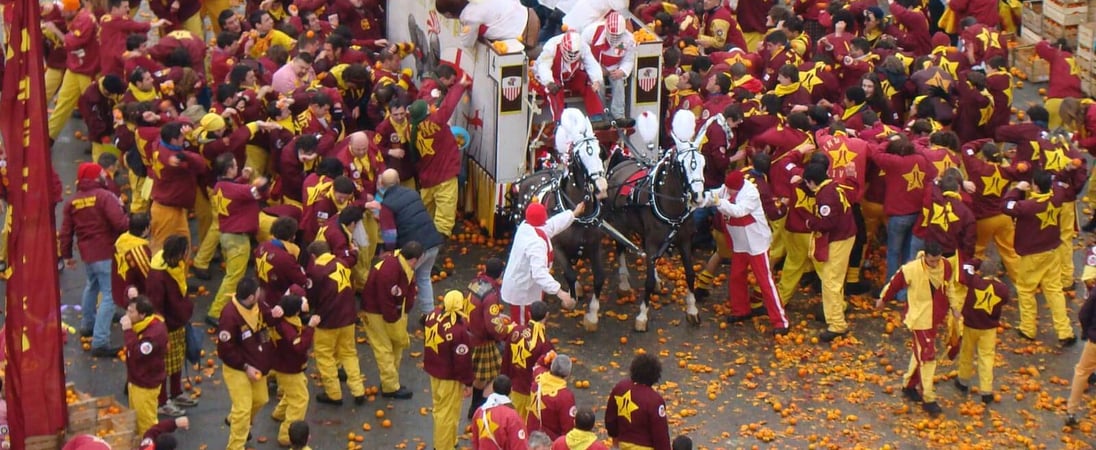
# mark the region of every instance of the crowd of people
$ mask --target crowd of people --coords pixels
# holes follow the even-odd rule
[[[63,202],[59,255],[74,269],[77,253],[87,274],[81,328],[96,358],[126,354],[129,402],[152,449],[174,449],[172,430],[187,427],[186,410],[199,404],[184,388],[181,375],[197,319],[214,326],[224,382],[230,395],[228,450],[244,449],[253,420],[269,401],[268,380],[277,385],[278,444],[306,449],[308,401],[337,406],[366,399],[354,328],[362,323],[381,381],[382,398],[409,399],[415,390],[399,381],[411,329],[422,327],[434,417],[433,448],[456,447],[464,397],[475,449],[601,449],[592,409],[578,407],[567,385],[573,360],[555,352],[548,336],[546,293],[571,308],[576,302],[551,275],[552,236],[569,226],[582,207],[551,216],[539,202],[528,206],[506,262],[492,257],[465,292],[449,291],[435,301],[431,274],[457,224],[461,164],[469,137],[450,122],[473,80],[453,64],[417,75],[400,64],[420,49],[388,39],[384,0],[202,2],[148,2],[155,20],[137,20],[138,0],[63,0],[42,9],[51,146],[78,110],[94,161],[78,166],[75,194]],[[733,134],[711,127],[704,143],[706,196],[694,219],[716,248],[698,277],[697,292],[708,293],[725,258],[731,261],[728,294],[732,323],[767,313],[777,336],[790,330],[785,305],[805,278],[822,294],[823,343],[849,334],[846,295],[863,294],[902,303],[913,351],[902,394],[933,415],[940,413],[933,387],[938,330],[961,337],[958,388],[966,393],[976,368],[983,401],[993,402],[993,363],[1002,306],[1014,296],[1020,309],[1019,338],[1038,339],[1036,292],[1044,294],[1061,347],[1078,342],[1064,292],[1075,289],[1073,257],[1077,205],[1089,175],[1082,153],[1096,151],[1096,103],[1085,98],[1071,47],[1065,40],[1034,45],[1051,68],[1046,101],[1015,112],[1007,51],[1019,20],[995,0],[953,0],[946,6],[919,0],[795,2],[702,0],[598,1],[437,0],[437,12],[460,21],[460,44],[515,39],[523,43],[531,64],[532,89],[558,122],[568,96],[579,97],[596,127],[627,123],[626,101],[639,43],[662,40],[663,117],[690,110],[700,121],[722,113]],[[657,356],[639,355],[608,397],[603,424],[620,448],[691,449],[688,437],[670,441]],[[1096,367],[1096,296],[1089,296],[1080,319],[1085,344],[1068,404],[1066,424],[1076,424],[1084,389]],[[209,311],[195,313],[190,279],[210,280],[218,257],[225,267]],[[864,274],[868,251],[885,240],[885,286],[873,286]],[[305,373],[312,353],[324,388],[312,398]],[[122,308],[123,349],[110,346],[116,308]],[[1091,250],[1082,279],[1096,282],[1096,250]],[[751,296],[747,272],[753,272],[760,294]]]

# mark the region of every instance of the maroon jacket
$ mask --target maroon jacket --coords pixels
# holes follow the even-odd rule
[[[123,54],[126,50],[126,40],[129,34],[145,34],[152,28],[148,22],[134,21],[130,16],[109,14],[101,16],[100,21],[99,39],[101,52],[100,67],[100,73],[122,76],[124,67]],[[151,0],[149,4],[156,3],[156,0]]]
[[[996,141],[1016,144],[1016,153],[1012,160],[1015,164],[1023,161],[1042,166],[1042,152],[1038,150],[1049,147],[1050,143],[1042,137],[1046,130],[1042,127],[1031,122],[1024,122],[1015,124],[1006,125],[996,129],[993,135]]]
[[[626,379],[618,383],[611,391],[607,402],[605,416],[605,425],[608,435],[617,442],[623,442],[650,447],[656,450],[671,450],[665,402],[660,394],[651,387]],[[621,410],[619,404],[635,407]],[[630,400],[630,406],[622,399],[626,397]]]
[[[544,330],[544,325],[531,320],[525,325],[517,325],[512,328],[508,342],[504,343],[504,351],[501,369],[501,373],[510,377],[512,381],[512,392],[529,395],[533,380],[532,375],[533,369],[543,356],[554,349]]]
[[[306,325],[295,325],[286,320],[282,320],[270,328],[275,332],[273,343],[273,357],[271,363],[271,369],[280,373],[289,374],[301,373],[306,369],[308,361],[308,353],[312,345],[314,332],[313,328]]]
[[[220,232],[225,233],[243,234],[254,235],[258,230],[258,220],[260,209],[259,199],[263,196],[264,191],[244,183],[222,179],[214,186],[213,205],[214,211],[217,215]]]
[[[526,450],[527,446],[524,423],[512,404],[504,404],[487,409],[479,408],[475,411],[472,420],[472,432],[471,441],[473,450]],[[480,435],[483,430],[493,430],[490,435]]]
[[[68,71],[90,77],[94,77],[99,72],[100,54],[99,28],[96,17],[88,10],[84,9],[79,11],[73,20],[68,23],[68,31],[64,38],[64,50],[67,54],[66,67]]]
[[[286,250],[282,242],[275,239],[261,243],[255,250],[255,258],[256,274],[264,295],[263,302],[270,308],[277,305],[283,295],[294,285],[302,288],[308,285],[308,279],[303,268],[298,264],[297,259]]]
[[[887,216],[897,216],[915,214],[920,211],[924,195],[924,189],[931,181],[930,175],[933,170],[929,161],[922,155],[918,153],[903,156],[882,152],[876,152],[871,155],[871,161],[880,167],[885,173],[883,180],[886,186],[884,210]]]
[[[198,13],[201,7],[201,2],[194,0],[179,0],[180,8],[176,11],[172,11],[171,6],[175,0],[149,0],[148,3],[149,8],[157,17],[171,22],[166,30],[176,30],[180,29],[185,21],[192,16]],[[196,65],[199,62],[193,61]]]
[[[815,216],[808,219],[806,225],[811,231],[819,233],[820,237],[816,241],[816,245],[841,241],[855,236],[857,229],[851,208],[847,206],[847,188],[831,180],[823,182],[815,193]],[[849,183],[855,183],[855,180],[845,180]]]
[[[386,322],[393,323],[397,321],[413,307],[417,290],[413,274],[407,274],[401,264],[402,257],[397,254],[390,254],[383,257],[381,261],[370,271],[366,284],[362,291],[362,298],[361,309],[367,313],[380,314]]]
[[[225,366],[241,371],[245,371],[245,365],[250,365],[265,374],[270,370],[272,362],[274,350],[269,333],[268,326],[274,319],[270,314],[270,309],[266,308],[261,302],[256,302],[253,308],[259,308],[259,317],[254,327],[248,325],[237,308],[237,303],[234,299],[227,304],[223,310],[219,320],[217,347],[217,353],[223,362]]]
[[[1080,86],[1080,72],[1074,73],[1074,68],[1077,64],[1072,53],[1054,48],[1044,40],[1035,45],[1036,52],[1040,58],[1049,61],[1050,82],[1048,83],[1047,98],[1065,98],[1069,97],[1080,98],[1086,98]]]
[[[975,191],[972,195],[972,203],[971,208],[976,220],[992,217],[1002,213],[1003,202],[1002,198],[1012,181],[1020,181],[1021,175],[1015,166],[1004,166],[998,163],[992,163],[981,159],[976,156],[983,144],[992,140],[986,139],[968,142],[961,150],[963,165],[967,173],[969,180],[975,184]]]
[[[458,381],[466,386],[470,386],[474,380],[471,346],[471,337],[468,331],[468,322],[459,318],[453,321],[446,320],[443,306],[437,308],[426,317],[425,327],[426,345],[424,349],[424,369],[432,378]]]
[[[933,184],[925,199],[921,219],[915,225],[914,233],[918,235],[923,235],[925,240],[933,240],[941,244],[946,257],[958,252],[960,262],[974,257],[974,249],[976,229],[974,215],[970,208],[963,202],[961,195],[957,192],[942,192],[938,185]]]
[[[347,267],[353,267],[357,262],[359,256],[358,251],[355,247],[351,246],[349,234],[343,226],[339,224],[337,218],[331,221],[325,226],[321,228],[321,239],[325,240],[329,245],[332,253]]]
[[[418,136],[410,136],[413,140],[417,138],[424,141],[431,141],[431,145],[423,145],[417,146],[417,159],[416,167],[420,188],[428,188],[436,186],[457,176],[460,171],[462,154],[448,124],[458,104],[466,89],[464,85],[458,83],[451,87],[438,110],[432,113],[417,126]]]
[[[975,270],[980,261],[973,260],[962,265],[959,275],[960,282],[968,289],[962,310],[963,323],[964,327],[981,330],[992,329],[999,327],[1002,307],[1010,301],[1010,290],[1004,283],[993,277],[987,277],[975,274]]]
[[[1015,218],[1015,249],[1018,255],[1023,256],[1036,254],[1054,250],[1062,243],[1060,229],[1060,209],[1062,205],[1060,194],[1054,192],[1042,195],[1034,194],[1037,198],[1031,198],[1025,199],[1024,192],[1014,188],[1009,191],[1004,198],[1005,205],[1003,211],[1007,215]],[[1032,193],[1027,196],[1032,197]]]
[[[471,345],[475,347],[485,345],[493,345],[506,339],[509,333],[508,327],[509,323],[504,317],[508,309],[502,304],[500,294],[501,280],[492,278],[481,272],[469,285],[472,308],[469,317],[469,325],[468,330],[471,336]]]
[[[134,287],[141,293],[147,292],[146,281],[150,268],[151,252],[146,240],[143,245],[139,245],[129,249],[124,255],[115,254],[112,263],[112,281],[111,286],[113,298],[116,306],[125,309],[128,305],[129,299],[127,293],[129,287]],[[118,248],[117,240],[113,247]]]
[[[415,164],[410,155],[409,137],[403,137],[396,129],[391,122],[391,118],[386,117],[376,128],[373,143],[383,155],[385,167],[394,169],[399,172],[401,181],[405,181],[414,178],[416,174]],[[397,148],[405,150],[405,156],[401,158],[392,157],[388,151]],[[407,133],[409,133],[411,123],[407,123]]]
[[[113,111],[114,103],[108,96],[103,94],[100,88],[100,80],[95,80],[82,94],[78,100],[78,109],[88,129],[88,138],[94,143],[109,143],[113,137],[114,125]]]
[[[209,170],[206,162],[199,154],[186,150],[176,151],[166,148],[161,140],[153,145],[153,163],[149,174],[154,180],[152,191],[152,200],[165,206],[189,209],[194,208],[198,185],[197,179]],[[172,166],[170,160],[173,154],[181,160],[177,166]]]
[[[575,399],[573,393],[566,386],[566,381],[558,378],[546,370],[539,369],[543,371],[534,377],[533,386],[531,390],[531,400],[526,420],[527,424],[527,429],[530,433],[534,431],[542,431],[554,440],[570,431],[574,426],[574,416],[576,412]],[[557,384],[562,383],[563,387],[556,390],[545,389],[541,382],[550,382]]]
[[[127,376],[127,381],[139,387],[148,389],[160,387],[166,378],[165,359],[168,343],[168,333],[166,325],[160,318],[153,316],[144,329],[138,332],[133,329],[125,330],[124,334]]]
[[[194,302],[186,297],[185,287],[180,287],[174,278],[165,271],[152,268],[149,272],[146,281],[147,295],[157,312],[163,316],[169,332],[183,328],[193,315]]]
[[[113,245],[118,236],[129,228],[129,220],[119,198],[102,186],[98,180],[80,180],[77,184],[77,193],[65,204],[60,235],[61,255],[63,259],[73,259],[73,238],[76,238],[82,261],[88,263],[113,259]]]
[[[321,316],[321,322],[318,327],[324,329],[337,329],[352,325],[356,319],[355,293],[351,281],[351,271],[349,266],[343,264],[341,260],[331,253],[327,253],[314,258],[307,271],[308,278],[312,281],[312,285],[308,288],[308,295],[310,299],[313,313]]]

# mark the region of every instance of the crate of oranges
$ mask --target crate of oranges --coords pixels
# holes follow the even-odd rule
[[[106,397],[105,406],[98,409],[98,427],[95,434],[110,444],[112,448],[134,448],[136,437],[136,417],[134,411],[121,405],[111,397]]]
[[[85,393],[80,392],[74,387],[73,383],[68,383],[65,390],[66,394],[66,401],[69,420],[69,429],[71,434],[92,433],[96,429],[98,414],[97,399]]]

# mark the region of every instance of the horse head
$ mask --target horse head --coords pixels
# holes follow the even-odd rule
[[[576,160],[585,169],[585,174],[594,184],[596,198],[600,200],[606,198],[608,191],[608,183],[605,174],[604,163],[601,158],[601,148],[592,128],[590,121],[582,112],[574,108],[566,108],[562,114],[560,124],[556,131],[556,145],[557,151],[561,151],[561,155],[566,155],[565,160],[569,168],[572,159]]]
[[[679,110],[675,115],[672,122],[671,136],[676,144],[672,150],[675,162],[680,165],[690,192],[689,196],[691,203],[695,205],[703,199],[704,191],[704,173],[706,161],[699,149],[702,140],[707,129],[707,124],[701,129],[702,133],[697,136],[695,115],[690,110]]]

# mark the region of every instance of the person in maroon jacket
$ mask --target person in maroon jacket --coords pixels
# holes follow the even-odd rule
[[[497,377],[501,370],[502,357],[498,345],[508,337],[510,329],[510,319],[506,313],[507,309],[502,303],[500,294],[501,282],[505,263],[501,258],[493,257],[486,261],[484,271],[478,274],[469,285],[469,324],[468,329],[470,333],[474,371],[472,398],[467,414],[469,420],[485,399],[483,392],[487,385]]]
[[[332,26],[337,28],[339,24],[345,24],[350,31],[353,39],[353,44],[369,48],[376,46],[383,47],[388,44],[385,31],[385,20],[383,3],[376,0],[336,0],[331,3],[331,16],[327,16]],[[333,16],[336,20],[332,21]]]
[[[962,143],[977,139],[992,137],[992,131],[987,127],[996,107],[993,102],[993,97],[986,88],[987,78],[984,73],[976,71],[959,72],[957,82],[953,85],[958,96],[955,118],[953,122],[953,128]],[[1008,104],[999,107],[1008,109]]]
[[[175,234],[187,237],[189,243],[190,230],[187,215],[189,210],[194,208],[198,187],[197,178],[208,171],[207,164],[202,156],[185,148],[185,134],[191,132],[191,127],[180,122],[172,122],[162,127],[159,142],[152,144],[152,163],[149,174],[153,180],[151,216],[152,218],[150,247],[154,252],[160,249],[168,236]]]
[[[115,75],[104,75],[86,89],[78,100],[78,109],[87,127],[87,136],[92,144],[92,158],[96,159],[113,140],[114,136],[114,108],[119,104],[120,98],[125,92],[126,87],[122,79]],[[117,152],[116,148],[112,151]]]
[[[904,33],[897,37],[899,47],[908,54],[921,55],[927,54],[932,50],[929,21],[925,11],[921,10],[921,2],[917,0],[888,0],[889,10],[893,16],[897,25],[903,29]]]
[[[124,336],[127,374],[127,392],[130,406],[135,412],[137,419],[136,434],[143,434],[157,422],[157,398],[166,377],[165,364],[168,342],[168,332],[163,320],[155,314],[155,310],[147,297],[139,296],[130,301],[125,314],[120,321]]]
[[[275,348],[271,343],[270,328],[283,313],[280,305],[270,310],[259,303],[261,294],[258,281],[248,276],[238,283],[235,297],[222,313],[217,336],[217,353],[222,361],[222,373],[231,401],[231,409],[227,418],[230,428],[226,450],[243,450],[250,432],[251,425],[255,417],[268,401],[269,397],[265,376],[271,368]]]
[[[99,27],[91,1],[70,1],[64,2],[62,14],[67,21],[67,32],[63,37],[64,51],[67,56],[65,73],[61,83],[54,109],[50,115],[48,126],[50,139],[56,139],[67,123],[77,105],[79,96],[85,91],[99,71],[100,54]]]
[[[82,336],[92,336],[93,357],[115,357],[120,348],[110,346],[111,325],[115,309],[112,299],[112,276],[113,244],[116,238],[128,229],[128,217],[125,213],[122,203],[115,195],[103,187],[104,172],[97,163],[85,162],[78,167],[77,193],[65,204],[60,234],[60,251],[66,267],[75,269],[76,261],[73,256],[73,238],[79,248],[80,256],[85,265],[87,279],[82,296]]]
[[[996,277],[999,265],[996,261],[972,259],[960,267],[959,280],[967,290],[962,310],[963,332],[957,360],[958,374],[954,381],[955,385],[961,392],[966,393],[971,379],[974,373],[975,354],[977,351],[977,360],[981,400],[987,405],[993,402],[993,369],[996,356],[997,332],[1003,307],[1010,301],[1010,289]]]
[[[147,239],[150,219],[146,213],[135,213],[130,216],[128,232],[121,235],[114,243],[114,255],[112,263],[112,283],[113,299],[116,307],[127,307],[131,299],[146,291],[146,279],[150,269],[150,263],[152,255],[148,247]]]
[[[986,247],[992,239],[1010,279],[1016,279],[1016,273],[1019,257],[1016,253],[1013,242],[1015,225],[1011,219],[1002,212],[1004,204],[1002,198],[1010,184],[1024,178],[1024,173],[1016,166],[1002,164],[1003,156],[997,146],[989,139],[967,142],[961,150],[964,168],[975,189],[971,193],[971,208],[976,220],[976,239],[973,257],[984,260]]]
[[[345,168],[337,158],[325,158],[319,162],[314,172],[305,177],[301,186],[302,212],[301,230],[303,234],[303,242],[310,242],[316,239],[322,226],[317,215],[314,210],[314,205],[321,199],[329,196],[333,186],[333,180],[343,175]],[[286,188],[290,188],[287,183]]]
[[[1086,96],[1081,89],[1080,74],[1073,52],[1074,50],[1065,39],[1060,39],[1053,44],[1043,40],[1036,44],[1035,50],[1038,57],[1049,62],[1049,77],[1047,93],[1046,109],[1050,112],[1049,129],[1054,129],[1062,125],[1058,113],[1062,99],[1071,97],[1076,98],[1085,98]]]
[[[665,402],[662,397],[653,387],[661,378],[662,366],[656,355],[642,354],[634,357],[629,370],[630,378],[620,381],[610,392],[606,407],[605,418],[605,427],[615,446],[626,444],[637,447],[646,447],[655,450],[671,450]]]
[[[373,352],[381,381],[382,396],[386,398],[411,399],[414,392],[400,384],[399,365],[404,351],[409,345],[409,336],[407,332],[407,314],[415,304],[416,286],[413,270],[423,253],[422,244],[411,240],[395,253],[387,253],[371,271],[362,295],[361,309],[365,314],[366,334]]]
[[[845,166],[844,180],[837,182],[830,178],[825,164],[811,163],[804,170],[802,177],[809,189],[814,192],[814,214],[806,219],[806,226],[814,235],[813,253],[811,258],[822,284],[822,306],[827,328],[819,337],[820,342],[829,342],[848,333],[848,325],[845,319],[846,301],[844,291],[849,258],[854,244],[857,227],[851,206],[848,200],[849,192],[858,189],[855,163],[850,163]]]
[[[1062,289],[1057,250],[1061,243],[1060,219],[1062,206],[1061,193],[1056,193],[1053,187],[1053,177],[1049,172],[1037,170],[1033,173],[1032,182],[1021,181],[1005,195],[1004,213],[1016,220],[1015,239],[1016,250],[1020,258],[1015,283],[1020,314],[1020,322],[1016,329],[1020,336],[1028,340],[1035,340],[1037,335],[1037,306],[1035,294],[1040,288],[1052,315],[1053,323],[1059,342],[1063,347],[1075,344],[1077,340],[1068,317],[1068,308]]]
[[[307,270],[308,277],[311,281],[308,293],[313,305],[314,313],[323,317],[315,332],[315,347],[314,352],[324,391],[316,395],[316,400],[321,403],[339,406],[343,405],[343,395],[339,380],[338,367],[342,367],[346,374],[346,384],[357,406],[365,402],[365,393],[355,341],[355,331],[356,313],[355,292],[351,284],[350,266],[333,254],[329,242],[317,241],[309,245],[308,249],[313,259]]]
[[[381,149],[385,163],[385,167],[397,170],[400,176],[400,182],[406,187],[415,188],[416,170],[414,157],[408,152],[410,148],[410,126],[408,108],[409,102],[402,98],[395,98],[388,105],[388,115],[377,125],[373,143]]]
[[[303,208],[305,191],[304,186],[305,179],[316,171],[321,160],[317,150],[319,139],[314,134],[302,134],[291,139],[285,147],[280,150],[278,165],[276,170],[277,176],[272,198]]]
[[[567,386],[567,378],[572,374],[572,359],[566,355],[556,355],[551,359],[548,370],[543,370],[539,364],[537,369],[539,373],[534,377],[532,390],[532,399],[526,421],[528,432],[541,431],[553,440],[568,433],[575,426],[575,415],[577,411],[574,395]]]
[[[433,440],[433,448],[443,449],[456,448],[462,398],[470,396],[474,377],[470,335],[464,295],[459,290],[451,290],[444,296],[442,304],[436,308],[426,317],[425,325],[424,369],[430,377],[434,421]]]
[[[160,390],[160,414],[179,417],[185,413],[180,407],[196,406],[198,402],[183,392],[181,374],[184,362],[186,346],[185,337],[185,326],[191,319],[194,306],[193,301],[187,298],[186,261],[189,251],[189,245],[185,236],[173,234],[166,239],[162,250],[153,254],[146,283],[147,295],[157,313],[164,318],[168,331],[169,342],[165,363],[165,368],[169,382],[167,388]]]
[[[504,345],[503,363],[500,371],[512,380],[513,388],[510,395],[515,409],[524,423],[531,402],[531,390],[533,378],[533,371],[538,361],[546,354],[554,349],[546,330],[549,311],[547,304],[542,301],[538,301],[531,304],[528,310],[530,319],[525,325],[516,325],[512,327],[507,341]]]
[[[200,15],[201,3],[196,1],[168,0],[150,0],[148,3],[149,8],[159,19],[164,21],[170,26],[169,31],[174,30],[186,30],[192,32],[195,36],[204,35]]]
[[[298,262],[300,249],[294,242],[297,231],[297,221],[291,217],[279,217],[271,226],[272,239],[260,244],[255,251],[255,271],[264,295],[262,300],[266,307],[271,308],[277,305],[281,298],[293,286],[307,288],[310,282],[303,267]]]
[[[938,243],[943,249],[943,257],[950,262],[952,267],[959,267],[960,263],[973,258],[976,239],[976,223],[973,213],[959,191],[964,182],[962,174],[958,168],[950,168],[927,190],[921,214],[922,218],[916,226],[915,230],[919,228],[924,240]],[[959,283],[952,283],[951,287],[956,291],[948,294],[961,298],[966,295]],[[958,281],[958,273],[953,272],[956,278],[952,281]]]
[[[492,389],[485,403],[474,414],[471,425],[472,431],[471,441],[473,450],[528,450],[527,439],[524,422],[519,415],[509,398],[513,385],[511,379],[505,375],[499,375],[492,383]]]
[[[304,373],[308,363],[308,355],[313,343],[314,328],[323,320],[319,314],[312,314],[305,326],[299,314],[309,312],[309,304],[307,299],[297,294],[287,294],[282,296],[279,305],[283,312],[282,320],[271,327],[274,353],[271,364],[271,373],[282,395],[270,416],[281,423],[278,434],[278,444],[284,447],[290,444],[289,428],[291,424],[299,420],[304,420],[309,405],[308,380]],[[298,288],[298,292],[304,292]]]
[[[430,113],[425,102],[418,100],[409,107],[411,126],[409,138],[411,145],[411,157],[415,162],[420,191],[424,205],[433,218],[438,232],[447,237],[451,234],[455,223],[458,192],[457,174],[459,174],[463,155],[459,148],[448,123],[452,116],[459,101],[473,81],[466,75],[461,82],[450,88],[441,106],[435,112]]]
[[[230,153],[225,153],[218,156],[214,164],[219,180],[214,187],[211,198],[212,209],[216,216],[219,228],[220,246],[225,262],[225,274],[207,314],[207,322],[215,323],[229,297],[247,270],[251,252],[251,241],[258,231],[258,218],[260,211],[260,202],[266,195],[267,181],[266,177],[258,177],[249,183],[250,171],[246,167],[241,176],[235,157]]]
[[[575,427],[565,434],[555,439],[549,450],[610,450],[607,446],[598,439],[598,434],[593,430],[596,423],[596,416],[592,409],[586,407],[578,408],[574,418]]]
[[[177,441],[173,433],[179,429],[185,430],[189,430],[189,418],[184,416],[171,419],[161,420],[144,433],[138,447],[141,450],[175,450],[179,447]]]
[[[355,266],[359,258],[359,241],[363,232],[361,225],[364,213],[363,207],[356,205],[350,205],[339,212],[336,220],[329,221],[327,225],[321,227],[317,240],[326,242],[329,246],[331,251],[340,262],[350,268]]]
[[[900,266],[911,259],[923,247],[923,241],[912,233],[914,225],[920,212],[929,175],[932,166],[924,156],[916,152],[913,144],[902,136],[887,143],[885,152],[876,152],[871,155],[871,161],[886,173],[883,177],[886,187],[884,210],[888,219],[886,224],[887,236],[887,274],[886,279],[890,279]],[[899,299],[904,299],[904,294],[899,294]]]
[[[100,33],[99,38],[101,49],[100,72],[105,75],[123,76],[123,54],[126,49],[126,39],[129,34],[146,34],[153,28],[158,28],[169,23],[166,19],[160,18],[150,23],[133,20],[130,16],[130,3],[126,0],[110,0],[106,3],[109,10],[108,15],[103,15],[100,20]]]

